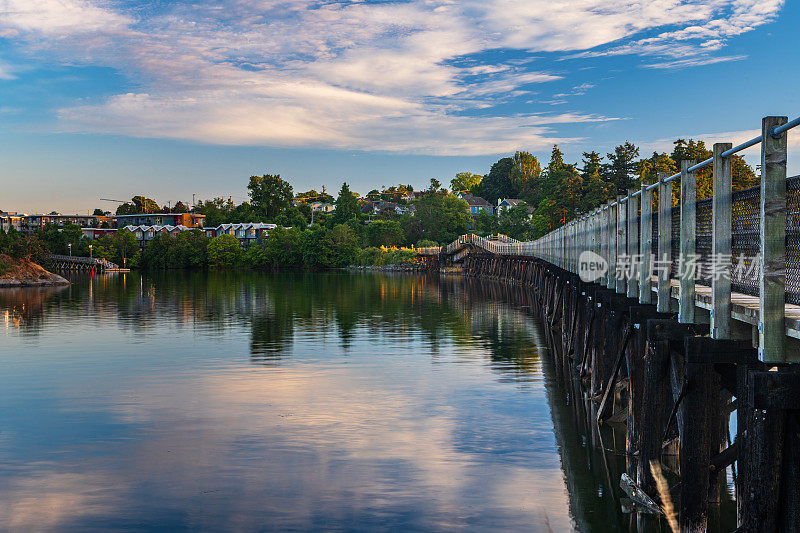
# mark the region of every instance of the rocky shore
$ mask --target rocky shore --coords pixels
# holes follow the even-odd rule
[[[69,281],[62,277],[46,270],[39,265],[27,259],[16,259],[6,255],[0,255],[0,289],[7,288],[59,286],[69,285]]]

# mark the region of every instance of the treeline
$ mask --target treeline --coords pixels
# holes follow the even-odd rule
[[[469,191],[495,204],[499,198],[517,198],[525,200],[532,208],[529,230],[531,238],[536,238],[613,198],[645,183],[654,183],[660,173],[673,174],[678,171],[682,160],[702,161],[713,156],[702,141],[678,139],[671,154],[654,152],[650,157],[640,159],[639,148],[627,141],[604,156],[595,151],[583,152],[581,163],[566,163],[560,149],[554,145],[548,165],[542,167],[536,157],[527,152],[518,152],[512,157],[503,158],[493,164],[488,174],[479,179],[473,174],[463,173],[450,182],[453,188],[469,185]],[[739,156],[733,156],[733,189],[737,190],[758,184],[758,179],[752,167]],[[711,166],[697,172],[697,199],[710,198],[712,191]],[[674,187],[673,202],[677,204],[679,197],[679,187]]]

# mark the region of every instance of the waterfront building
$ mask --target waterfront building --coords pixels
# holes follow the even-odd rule
[[[248,244],[261,238],[266,238],[271,230],[275,229],[278,226],[275,224],[263,223],[238,223],[234,224],[223,224],[215,228],[205,228],[206,235],[213,238],[222,235],[231,235],[237,238],[241,244]]]
[[[22,231],[24,220],[27,215],[14,212],[6,212],[0,211],[0,227],[4,232],[8,232],[11,227],[18,231]]]
[[[204,225],[205,215],[194,213],[146,213],[148,214],[115,215],[114,220],[113,227],[117,228],[121,228],[129,226],[183,226],[189,229],[198,228],[203,228]]]
[[[74,215],[52,214],[35,214],[23,216],[21,230],[28,233],[43,229],[48,223],[58,227],[62,227],[68,223],[84,228],[90,227],[95,225],[96,217],[92,215]]]

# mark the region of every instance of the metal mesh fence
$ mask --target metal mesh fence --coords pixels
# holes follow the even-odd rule
[[[754,187],[733,192],[732,197],[732,228],[731,291],[755,296],[759,295],[757,264],[753,264],[753,258],[759,255],[760,187]],[[786,237],[787,260],[786,283],[786,302],[800,305],[800,176],[787,179],[787,214]],[[710,285],[713,272],[712,249],[712,199],[699,200],[696,204],[696,225],[697,283]],[[671,277],[677,277],[680,248],[680,210],[675,206],[672,210],[672,258]],[[653,235],[653,254],[657,256],[658,216],[655,212],[652,219]]]

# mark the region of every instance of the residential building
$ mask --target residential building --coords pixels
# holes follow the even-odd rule
[[[113,227],[117,228],[121,228],[129,226],[183,226],[189,229],[200,228],[204,226],[205,215],[194,213],[149,213],[147,214],[119,215],[115,215]]]
[[[378,202],[373,202],[373,207],[372,214],[391,213],[395,213],[401,215],[412,209],[408,206],[407,206],[393,202],[380,201]]]
[[[11,227],[18,231],[22,231],[22,229],[26,215],[24,214],[13,212],[4,212],[0,211],[0,227],[4,232],[8,232]]]
[[[104,236],[113,236],[117,231],[117,229],[111,228],[87,227],[89,228],[82,228],[83,233],[85,238],[92,241]]]
[[[484,198],[467,193],[460,193],[459,197],[465,200],[469,205],[470,214],[477,216],[483,213],[491,215],[494,214],[494,206]]]
[[[241,244],[248,244],[261,238],[266,238],[271,230],[275,229],[278,225],[265,223],[238,223],[236,224],[223,224],[215,228],[205,228],[206,235],[212,238],[226,234],[234,236],[239,240]]]
[[[409,201],[417,200],[423,197],[426,192],[427,191],[408,191],[403,195],[402,199]]]
[[[21,230],[25,232],[32,232],[44,228],[48,223],[56,226],[61,227],[68,223],[84,228],[92,226],[95,221],[96,217],[89,215],[73,215],[51,214],[36,214],[32,215],[27,215],[23,218],[22,223]]]
[[[512,199],[508,198],[506,199],[498,199],[497,213],[498,215],[508,209],[519,206],[521,204],[525,204],[525,201],[521,199]],[[533,206],[527,205],[527,209],[529,214],[533,214]]]
[[[316,201],[308,204],[312,211],[313,212],[330,213],[335,211],[335,205],[330,203]]]
[[[166,234],[174,237],[181,231],[186,231],[193,229],[182,225],[175,226],[171,225],[129,225],[122,228],[131,232],[135,237],[139,243],[140,247],[144,248],[148,242],[152,240],[157,234]]]

